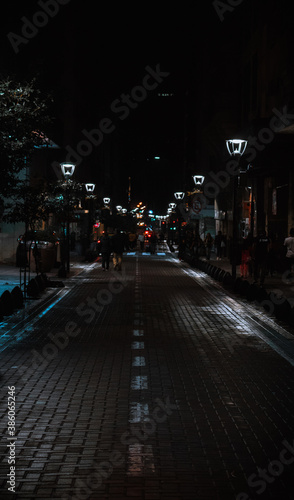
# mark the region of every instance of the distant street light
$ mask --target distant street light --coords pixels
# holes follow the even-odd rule
[[[172,202],[173,203],[169,203],[169,208],[173,209],[176,208],[176,203]]]
[[[233,140],[228,140],[226,141],[226,145],[230,155],[237,156],[242,156],[245,151],[247,145],[247,141],[246,140],[238,139],[231,139]]]
[[[62,173],[65,179],[69,179],[74,173],[75,169],[75,165],[70,163],[62,163],[60,164]]]
[[[232,257],[232,277],[236,279],[236,266],[237,262],[238,242],[238,181],[239,173],[237,169],[237,175],[234,175],[233,180],[233,234]],[[227,140],[226,143],[227,148],[230,155],[236,157],[239,168],[239,161],[241,157],[245,151],[247,144],[247,140],[237,139],[233,139],[231,140]]]
[[[105,197],[104,199],[103,197],[103,202],[105,205],[109,205],[110,201],[111,201],[109,197]]]
[[[87,193],[93,193],[95,189],[95,184],[91,184],[87,183],[89,184],[85,184],[85,186]]]
[[[174,195],[176,200],[183,200],[185,195],[185,193],[183,192],[175,192]]]
[[[201,187],[203,185],[205,178],[204,176],[200,175],[194,175],[193,178],[194,182],[196,186],[197,187]]]

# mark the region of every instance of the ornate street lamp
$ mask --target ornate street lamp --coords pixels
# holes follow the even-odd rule
[[[247,141],[246,140],[238,139],[234,139],[230,140],[227,140],[226,143],[227,148],[230,155],[237,156],[242,156],[245,151],[247,145]]]
[[[174,195],[175,199],[178,200],[183,200],[185,195],[185,193],[183,192],[175,192]]]
[[[66,238],[66,252],[67,270],[69,273],[70,267],[70,243],[69,228],[70,224],[69,215],[69,195],[68,190],[66,190],[67,196],[67,217]],[[63,176],[66,182],[71,178],[74,173],[75,169],[75,165],[71,163],[61,163],[60,165]],[[63,263],[61,272],[65,273],[64,265]]]
[[[88,244],[89,245],[91,241],[91,236],[93,233],[93,227],[95,220],[95,216],[92,215],[95,213],[94,208],[94,201],[97,197],[93,194],[95,189],[95,184],[91,183],[88,183],[84,185],[88,196],[86,197],[87,203],[87,205],[89,209],[88,214],[89,212],[88,219],[89,219],[88,224],[87,234]]]
[[[62,163],[60,164],[62,173],[65,179],[71,178],[74,173],[75,169],[75,165],[70,163]]]
[[[89,184],[85,184],[85,187],[88,194],[89,192],[89,194],[94,192],[95,188],[95,184],[93,184],[87,183]]]
[[[237,174],[233,178],[233,234],[232,257],[232,276],[235,280],[236,276],[237,253],[238,251],[238,189],[238,181],[239,171],[237,168]],[[235,157],[237,161],[239,167],[239,161],[241,157],[244,153],[247,145],[247,141],[240,139],[234,139],[230,140],[227,140],[226,143],[227,148],[230,155]]]
[[[200,175],[194,175],[193,178],[195,185],[197,188],[201,187],[203,185],[205,178],[204,176]]]

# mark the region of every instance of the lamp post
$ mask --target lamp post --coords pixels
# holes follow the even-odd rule
[[[200,189],[204,182],[205,178],[204,176],[200,175],[194,175],[193,178],[196,188],[196,189]]]
[[[94,199],[96,198],[94,194],[93,195],[95,188],[95,184],[89,183],[88,183],[84,185],[87,193],[87,197],[89,209],[89,224],[87,237],[88,239],[88,244],[91,248],[91,235],[93,232],[93,223],[94,225],[93,215],[94,211],[93,206]]]
[[[95,189],[95,184],[93,184],[87,183],[89,184],[85,184],[85,186],[86,190],[89,195],[93,193]]]
[[[178,224],[178,230],[177,228],[178,234],[178,239],[180,243],[181,233],[181,218],[182,212],[184,211],[184,207],[183,203],[180,209],[180,202],[184,200],[185,194],[185,192],[179,191],[173,193],[176,201],[177,212]]]
[[[235,157],[237,161],[236,175],[234,175],[233,180],[233,234],[232,257],[232,276],[235,280],[236,276],[237,253],[238,251],[238,180],[240,172],[239,169],[239,162],[241,157],[244,153],[247,145],[247,141],[240,139],[234,139],[230,140],[227,140],[226,143],[227,148],[230,155]]]
[[[193,196],[191,204],[191,213],[197,214],[196,215],[195,230],[200,238],[200,219],[203,223],[203,213],[201,213],[202,209],[206,206],[206,201],[202,191],[202,187],[205,180],[205,176],[197,174],[197,175],[192,176],[195,186],[194,192],[189,193],[190,196]],[[205,231],[204,226],[204,222],[201,227],[202,227],[203,232]]]
[[[183,192],[175,192],[174,195],[175,199],[179,201],[184,199],[185,193]]]
[[[70,224],[69,215],[69,192],[66,188],[66,193],[67,215],[66,236],[66,253],[67,271],[71,270],[70,269],[70,245],[69,228]],[[66,183],[71,178],[74,173],[75,169],[75,165],[70,163],[62,163],[60,164],[62,173]]]

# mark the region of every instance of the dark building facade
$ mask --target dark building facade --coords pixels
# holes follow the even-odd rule
[[[210,57],[205,56],[206,68],[204,80],[206,84],[206,96],[212,96],[208,101],[208,112],[202,121],[201,144],[207,182],[216,183],[215,198],[215,208],[216,230],[220,229],[230,237],[232,233],[232,197],[233,179],[221,172],[227,172],[230,158],[224,142],[228,139],[238,138],[248,140],[247,148],[240,162],[241,170],[238,189],[239,221],[239,236],[244,236],[250,231],[255,233],[262,228],[281,239],[287,236],[290,227],[294,226],[293,188],[294,102],[294,81],[293,32],[291,25],[290,5],[285,2],[261,2],[257,4],[249,0],[243,3],[225,18],[219,29],[222,42],[218,48],[215,43],[209,50]]]

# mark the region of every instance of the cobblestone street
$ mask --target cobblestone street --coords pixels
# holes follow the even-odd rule
[[[294,335],[256,307],[223,289],[220,283],[164,252],[157,255],[142,255],[135,253],[124,256],[122,272],[103,272],[98,262],[74,275],[43,310],[11,328],[8,335],[5,323],[1,328],[1,430],[2,434],[1,499],[21,500],[25,499],[120,500],[129,498],[133,500],[212,500],[293,499],[294,441]],[[15,387],[15,411],[16,433],[12,439],[8,433],[8,387]],[[9,487],[10,460],[15,462],[15,494]]]

